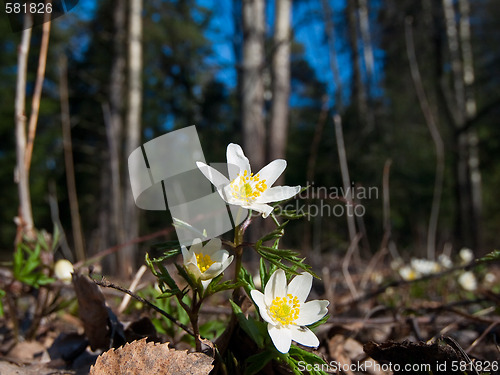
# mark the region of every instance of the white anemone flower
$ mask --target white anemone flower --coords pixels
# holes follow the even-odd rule
[[[250,164],[248,159],[244,154],[242,148],[238,145],[232,143],[228,145],[226,154],[228,166],[229,179],[213,168],[201,162],[196,163],[201,172],[204,174],[217,189],[223,200],[229,204],[240,206],[244,208],[262,213],[262,217],[268,217],[274,208],[266,203],[276,202],[288,199],[297,194],[301,188],[300,186],[282,186],[270,187],[279,177],[285,169],[287,164],[285,160],[279,159],[273,161],[264,167],[256,174],[251,172]]]
[[[56,278],[68,284],[71,283],[72,278],[72,274],[74,271],[73,264],[69,261],[65,259],[60,259],[55,263],[54,270],[54,274]]]
[[[475,275],[470,271],[466,271],[459,276],[458,281],[462,288],[468,291],[475,291],[477,288],[477,281]]]
[[[404,266],[399,269],[399,273],[403,280],[407,281],[411,281],[415,280],[420,277],[422,276],[410,266]]]
[[[195,239],[192,244],[189,250],[184,246],[181,246],[184,267],[193,275],[196,280],[200,280],[205,289],[211,281],[211,280],[221,274],[229,265],[233,259],[226,250],[221,250],[221,240],[215,237],[203,246],[200,239]]]
[[[459,253],[459,256],[463,264],[467,264],[471,262],[474,259],[474,255],[471,249],[467,248],[462,248]]]
[[[268,324],[267,328],[270,336],[275,346],[280,352],[285,353],[289,351],[292,340],[305,346],[312,347],[318,347],[319,341],[315,334],[305,326],[315,323],[327,314],[327,307],[330,303],[326,300],[316,300],[305,302],[312,286],[312,276],[308,273],[303,273],[293,278],[287,286],[285,272],[279,268],[271,276],[264,289],[264,293],[256,290],[251,290],[251,296],[253,300],[258,307],[261,316]]]
[[[411,260],[411,267],[418,273],[422,275],[427,275],[434,274],[439,272],[441,267],[440,266],[437,262],[431,260],[425,259],[419,259],[415,258]]]

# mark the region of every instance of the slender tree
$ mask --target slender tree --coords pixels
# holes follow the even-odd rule
[[[274,43],[273,59],[272,64],[272,101],[270,127],[269,148],[269,156],[271,160],[285,158],[287,140],[289,123],[289,106],[290,84],[290,70],[291,28],[290,28],[292,4],[291,0],[276,0],[274,35],[273,39]],[[278,180],[278,184],[283,183],[284,177],[283,174]]]
[[[141,119],[142,93],[142,0],[130,0],[128,36],[128,103],[126,121],[126,136],[125,153],[122,159],[125,164],[128,157],[139,145],[140,141]],[[125,212],[124,219],[124,227],[126,235],[126,240],[131,240],[138,236],[139,232],[139,212],[135,204],[127,173],[125,173],[124,180],[125,189],[124,199],[124,208]],[[134,261],[137,251],[137,246],[129,245],[120,251],[121,263],[121,272],[124,273],[137,268]]]
[[[265,25],[265,0],[242,0],[243,30],[243,50],[242,73],[242,84],[241,88],[242,96],[242,111],[243,145],[246,155],[252,160],[253,164],[257,170],[263,166],[265,162],[265,129],[264,106],[264,92],[263,71],[265,62],[264,49]]]

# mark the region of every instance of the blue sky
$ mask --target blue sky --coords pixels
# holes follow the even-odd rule
[[[325,41],[324,20],[323,12],[320,0],[316,1],[293,1],[292,24],[295,41],[304,45],[305,57],[315,72],[317,77],[327,84],[329,94],[333,99],[335,90],[332,73],[330,67],[328,48]],[[230,87],[236,86],[237,75],[235,67],[235,59],[232,42],[235,36],[233,19],[233,0],[198,0],[198,4],[213,11],[213,17],[210,27],[205,34],[212,44],[214,53],[213,57],[209,62],[216,68],[217,78]],[[345,46],[345,41],[339,36],[335,42],[340,73],[344,88],[344,97],[348,97],[350,93],[346,92],[352,73],[349,49]],[[78,17],[84,20],[91,20],[96,7],[96,0],[80,0],[78,5],[71,12],[78,12]],[[272,32],[274,13],[274,1],[269,1],[266,12],[268,33]],[[345,0],[330,1],[333,7],[334,17],[342,17],[345,6]],[[376,72],[382,72],[381,63],[383,56],[383,52],[375,47]],[[376,77],[378,81],[382,77]]]

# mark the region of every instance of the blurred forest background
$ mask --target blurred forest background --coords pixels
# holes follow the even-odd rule
[[[339,189],[347,184],[363,188],[377,187],[378,195],[321,200],[322,204],[333,206],[354,200],[366,208],[363,217],[348,221],[345,216],[317,215],[295,225],[287,240],[303,252],[344,252],[359,232],[362,254],[369,255],[385,246],[392,252],[432,257],[444,251],[470,247],[478,256],[495,248],[500,224],[500,128],[497,122],[500,115],[500,3],[495,0],[252,0],[219,1],[199,0],[100,0],[81,0],[70,12],[50,22],[50,37],[45,23],[25,32],[13,32],[5,13],[0,24],[0,138],[0,180],[2,184],[0,219],[0,254],[4,260],[11,256],[16,238],[34,228],[50,231],[57,225],[63,234],[61,255],[76,261],[172,226],[169,213],[139,211],[130,194],[127,166],[128,154],[141,144],[174,129],[196,124],[207,162],[224,162],[227,143],[241,143],[255,170],[277,157],[288,159],[285,184]],[[37,72],[45,34],[49,42],[30,170],[20,173],[19,141],[27,136],[31,113],[36,112]],[[116,270],[127,273],[142,263],[143,255],[154,241],[175,238],[175,231],[166,231],[158,238],[121,248]],[[24,177],[30,194],[20,195]],[[317,198],[299,203],[320,205]],[[23,82],[22,59],[28,64]],[[29,52],[23,55],[21,46],[29,46]]]

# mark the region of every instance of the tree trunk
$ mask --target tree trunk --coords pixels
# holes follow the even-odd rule
[[[15,180],[18,185],[19,201],[18,234],[16,239],[16,243],[22,240],[22,236],[26,234],[31,237],[33,235],[34,225],[32,213],[28,171],[25,167],[26,143],[26,124],[27,120],[25,112],[26,85],[27,79],[27,66],[31,35],[31,28],[27,27],[22,31],[21,41],[18,50],[18,68],[16,89],[15,110],[16,138],[16,152],[17,162],[15,174]],[[30,21],[29,14],[25,14],[25,26]]]
[[[272,105],[271,110],[270,133],[269,156],[270,160],[285,158],[289,120],[290,71],[290,53],[291,35],[290,31],[291,7],[292,7],[291,0],[276,0],[274,42],[274,50],[272,66]],[[278,186],[284,183],[284,174],[277,181]]]
[[[338,113],[343,113],[344,107],[342,96],[343,89],[342,85],[342,81],[340,75],[338,61],[335,44],[335,33],[334,16],[330,5],[328,0],[322,0],[322,6],[324,18],[325,26],[325,32],[328,45],[329,49],[329,59],[330,67],[332,71],[335,88],[335,104]]]
[[[125,234],[123,226],[123,219],[121,183],[121,167],[120,163],[123,134],[123,113],[125,69],[126,64],[125,55],[125,36],[126,4],[125,0],[116,0],[113,15],[114,28],[113,43],[113,59],[111,68],[110,87],[110,97],[109,106],[103,105],[109,152],[108,154],[109,158],[108,162],[110,167],[111,183],[108,185],[110,190],[109,195],[111,199],[111,212],[110,217],[112,230],[107,233],[102,233],[105,237],[102,242],[106,248],[121,243],[125,242]],[[107,272],[112,273],[116,273],[116,262],[107,262]],[[117,262],[121,267],[120,257],[120,253],[117,256]],[[101,217],[106,217],[106,214],[102,214]],[[101,210],[107,208],[101,207]]]
[[[243,51],[242,74],[242,115],[243,137],[243,145],[246,154],[252,162],[253,167],[257,170],[261,168],[265,162],[265,142],[264,99],[263,69],[265,61],[264,56],[265,16],[265,0],[243,0],[242,6],[243,22]]]
[[[357,8],[357,4],[356,0],[347,0],[347,8],[346,6],[348,29],[348,39],[350,47],[353,72],[353,78],[351,87],[352,89],[352,96],[355,100],[357,109],[359,113],[359,118],[364,121],[368,118],[367,97],[365,87],[363,83],[361,62],[358,47],[357,14],[356,16]]]
[[[468,0],[459,1],[460,11],[460,21],[457,27],[457,14],[453,0],[442,0],[452,73],[453,95],[445,95],[448,99],[449,110],[452,114],[455,137],[455,147],[456,151],[455,164],[457,205],[459,209],[457,217],[457,237],[460,242],[460,246],[466,246],[476,249],[480,246],[481,228],[480,224],[481,210],[481,177],[479,166],[478,138],[475,129],[466,127],[467,121],[475,117],[476,113],[476,105],[473,93],[474,76],[472,52],[470,33],[470,6]]]
[[[130,0],[130,7],[129,20],[128,49],[128,108],[126,122],[127,128],[125,154],[122,160],[126,161],[128,157],[140,144],[141,115],[142,97],[142,79],[141,75],[142,67],[142,19],[141,15],[142,11],[142,0]],[[129,179],[125,175],[124,179],[125,189],[125,197],[124,206],[125,210],[124,221],[124,225],[127,241],[131,240],[137,237],[139,233],[139,213],[134,200]],[[129,245],[120,252],[122,262],[120,269],[122,276],[128,276],[130,271],[134,272],[136,268],[137,245]],[[134,174],[133,170],[128,172]]]

